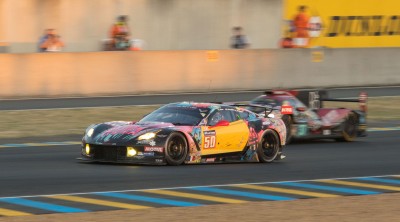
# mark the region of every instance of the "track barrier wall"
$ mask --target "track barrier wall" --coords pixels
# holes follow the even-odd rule
[[[0,42],[8,42],[7,53],[27,53],[36,52],[38,40],[46,28],[55,28],[57,32],[65,43],[64,52],[84,52],[101,50],[101,40],[109,37],[109,31],[117,16],[126,14],[129,18],[129,26],[132,39],[142,39],[145,43],[143,47],[146,50],[191,50],[214,49],[229,49],[233,26],[243,26],[245,34],[249,37],[252,49],[269,48],[277,48],[279,44],[283,4],[281,0],[16,0],[0,0]]]
[[[378,48],[374,49],[285,49],[263,50],[173,51],[104,52],[66,53],[0,54],[0,96],[4,98],[27,97],[88,96],[130,94],[185,92],[200,92],[234,90],[253,90],[279,88],[334,87],[380,85],[389,85],[400,84],[400,64],[398,60],[400,56],[400,50],[393,48]]]

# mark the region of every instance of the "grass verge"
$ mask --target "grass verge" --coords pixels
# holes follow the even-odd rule
[[[79,109],[38,110],[14,111],[0,111],[0,138],[36,137],[39,136],[52,136],[72,134],[83,134],[86,127],[93,123],[103,122],[117,120],[134,121],[138,120],[148,113],[160,106],[132,106],[130,107],[91,108]],[[368,121],[385,121],[400,120],[400,97],[388,97],[386,98],[370,98],[368,102]],[[329,102],[324,104],[329,107],[342,107],[357,108],[357,104]]]

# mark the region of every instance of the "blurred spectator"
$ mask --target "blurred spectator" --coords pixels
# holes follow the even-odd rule
[[[113,25],[110,32],[111,43],[110,47],[112,48],[109,50],[129,50],[130,46],[130,34],[129,27],[127,23],[128,19],[127,16],[118,16],[116,23]]]
[[[244,49],[249,47],[250,45],[250,44],[247,37],[242,33],[243,29],[243,28],[239,26],[232,28],[233,34],[233,35],[231,38],[231,47],[235,49]]]
[[[307,7],[303,5],[300,5],[298,9],[298,14],[294,16],[293,22],[294,30],[295,28],[294,44],[297,47],[304,47],[308,46],[309,37],[308,32],[309,21],[309,17],[306,12]]]
[[[38,51],[41,52],[45,52],[46,50],[46,48],[42,48],[43,43],[48,39],[50,35],[54,35],[55,34],[55,30],[50,28],[51,29],[48,29],[44,30],[44,32],[43,36],[40,37],[38,44]]]
[[[44,43],[43,42],[40,46],[41,49],[44,49],[45,52],[58,52],[63,50],[64,44],[61,40],[59,35],[54,34],[50,34]]]
[[[281,42],[281,48],[291,48],[295,47],[293,45],[293,39],[290,37],[286,37],[282,39]]]
[[[293,39],[291,36],[292,36],[290,31],[287,31],[284,38],[281,39],[280,43],[280,47],[283,48],[294,48]]]

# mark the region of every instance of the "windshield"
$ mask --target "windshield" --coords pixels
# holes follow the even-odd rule
[[[260,96],[251,101],[250,104],[257,105],[267,106],[274,107],[281,106],[281,101],[278,101],[274,99],[266,97],[267,96]],[[248,107],[248,111],[249,110],[256,113],[261,113],[265,111],[265,109],[260,107]]]
[[[268,98],[264,96],[263,97],[259,97],[251,101],[252,104],[263,105],[268,105],[273,107],[280,106],[281,106],[281,101],[278,101],[274,99]]]
[[[138,123],[149,122],[162,122],[171,123],[175,125],[180,125],[193,126],[198,125],[205,116],[207,116],[210,111],[210,108],[200,108],[192,106],[175,106],[167,105],[156,110],[145,117]]]

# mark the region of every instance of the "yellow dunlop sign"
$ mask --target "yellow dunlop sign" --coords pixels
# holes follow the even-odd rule
[[[356,47],[400,47],[400,0],[285,0],[284,5],[284,17],[283,38],[292,38],[292,47],[316,47],[320,46],[325,47],[343,48]]]

